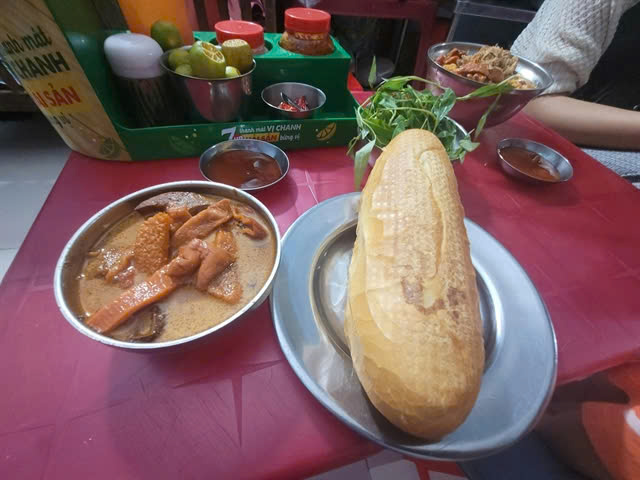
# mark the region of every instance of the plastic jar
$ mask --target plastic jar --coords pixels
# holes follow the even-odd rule
[[[281,47],[289,51],[305,55],[318,56],[331,54],[334,50],[334,44],[329,34],[331,17],[329,13],[321,10],[306,8],[290,8],[285,11],[285,31],[281,38],[279,43]]]
[[[251,47],[253,51],[253,55],[261,55],[267,52],[264,42],[264,28],[258,24],[253,22],[234,20],[226,20],[215,23],[215,29],[217,42],[221,45],[225,41],[231,39],[241,39],[246,41]]]

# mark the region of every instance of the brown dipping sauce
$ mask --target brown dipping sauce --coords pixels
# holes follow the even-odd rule
[[[282,170],[275,159],[265,154],[258,152],[243,150],[229,150],[221,153],[215,156],[206,167],[205,174],[209,179],[236,187],[241,188],[254,188],[268,185],[279,179],[282,175]]]
[[[560,181],[560,175],[554,166],[549,163],[542,157],[538,154],[524,148],[518,147],[510,146],[500,149],[500,153],[504,160],[517,170],[539,180],[551,182],[556,182]]]

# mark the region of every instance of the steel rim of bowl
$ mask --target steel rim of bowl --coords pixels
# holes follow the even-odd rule
[[[459,47],[467,47],[477,49],[488,45],[469,42],[441,42],[431,46],[428,50],[427,55],[427,59],[429,63],[435,66],[439,71],[462,81],[468,85],[478,88],[485,86],[489,84],[476,81],[449,71],[437,63],[432,54],[438,49],[444,46]],[[514,89],[502,95],[511,95],[523,92],[533,93],[537,96],[551,86],[554,82],[553,78],[543,67],[527,58],[511,53],[519,59],[528,63],[536,69],[540,71],[545,78],[545,84],[534,89]]]
[[[272,143],[255,139],[235,139],[217,143],[210,147],[200,156],[199,165],[199,169],[204,178],[209,182],[218,183],[236,188],[243,191],[255,191],[265,189],[278,183],[287,175],[290,168],[290,160],[284,151]],[[261,150],[241,148],[236,148],[222,149],[227,145],[235,143],[240,144],[250,145],[254,143],[268,145],[280,153],[285,160],[285,166],[280,177],[276,180],[268,184],[262,186],[245,188],[232,186],[215,180],[207,176],[204,170],[205,166],[210,164],[217,154],[227,151],[238,150],[244,150],[262,153],[267,153]],[[280,167],[280,162],[274,157],[272,157],[278,164]],[[215,150],[220,148],[220,152]]]
[[[111,203],[89,218],[72,236],[63,249],[56,265],[54,273],[54,296],[59,310],[68,323],[81,333],[90,338],[106,345],[133,351],[161,350],[193,342],[214,333],[238,319],[255,307],[258,300],[262,299],[260,303],[264,302],[267,298],[266,294],[272,286],[279,267],[281,256],[281,240],[280,233],[276,220],[264,204],[254,197],[240,189],[221,183],[201,181],[179,181],[156,185],[142,189],[127,195]],[[256,203],[273,228],[276,239],[276,253],[272,269],[264,285],[245,306],[224,321],[194,335],[173,340],[157,343],[146,343],[126,342],[102,335],[85,325],[71,310],[65,299],[62,282],[64,267],[70,251],[79,238],[106,213],[117,206],[128,202],[146,194],[161,193],[168,191],[172,188],[180,189],[199,188],[210,188],[212,184],[225,190],[230,190],[236,194],[243,200]]]
[[[160,64],[163,69],[171,75],[175,76],[179,78],[185,78],[193,80],[198,80],[210,82],[220,82],[237,80],[247,76],[251,75],[256,68],[257,65],[255,59],[253,59],[253,65],[251,69],[247,72],[235,77],[227,78],[214,78],[210,79],[179,74],[172,70],[168,64],[168,57],[172,51],[178,49],[185,50],[191,47],[193,45],[189,45],[174,49],[164,52],[160,58]]]
[[[545,184],[554,184],[567,182],[569,180],[573,177],[573,167],[571,163],[566,157],[550,147],[539,142],[522,138],[510,137],[500,141],[496,147],[497,153],[501,161],[520,175],[534,181]],[[516,167],[503,157],[502,153],[502,149],[511,146],[522,148],[542,156],[542,154],[534,151],[527,148],[527,145],[534,145],[538,147],[542,150],[546,150],[562,159],[561,161],[569,166],[570,172],[568,176],[555,181],[544,180],[539,178],[534,177]],[[513,144],[515,141],[518,145]],[[554,165],[553,165],[556,169],[558,168]]]
[[[261,98],[265,104],[279,112],[286,113],[311,113],[323,107],[326,102],[326,94],[320,89],[311,85],[298,82],[280,82],[268,86],[263,89],[261,93]],[[321,102],[319,102],[318,106],[304,111],[297,112],[293,112],[289,110],[282,109],[277,106],[272,104],[266,100],[265,96],[265,92],[278,87],[285,86],[287,85],[297,85],[318,92]]]

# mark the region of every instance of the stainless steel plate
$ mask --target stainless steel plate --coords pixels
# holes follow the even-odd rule
[[[354,241],[360,194],[353,193],[332,198],[309,210],[292,225],[284,237],[280,269],[275,281],[270,301],[276,331],[284,353],[297,375],[318,401],[354,430],[385,447],[418,457],[446,460],[467,460],[492,454],[512,444],[529,431],[542,413],[552,393],[556,377],[557,355],[554,331],[545,307],[535,288],[522,268],[505,248],[475,223],[465,220],[471,247],[471,254],[477,276],[487,355],[481,391],[469,417],[457,430],[433,444],[401,432],[379,414],[369,401],[353,369],[343,331],[343,313],[346,299],[347,273]]]

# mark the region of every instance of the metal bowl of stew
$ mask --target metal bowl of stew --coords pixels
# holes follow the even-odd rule
[[[53,279],[55,299],[62,315],[74,328],[84,335],[96,341],[109,346],[136,352],[164,352],[178,350],[194,344],[203,343],[225,327],[239,320],[261,305],[271,292],[273,282],[279,267],[281,254],[281,241],[278,226],[274,217],[264,204],[244,191],[227,185],[203,181],[181,181],[157,185],[137,191],[117,200],[101,210],[86,221],[74,234],[63,249],[56,266]],[[262,218],[273,236],[275,247],[274,263],[265,283],[250,300],[235,313],[216,325],[190,336],[162,342],[150,343],[117,340],[106,335],[101,334],[87,326],[83,320],[83,310],[75,290],[87,253],[106,232],[129,214],[143,201],[160,194],[175,191],[183,191],[218,196],[241,202],[253,208]]]
[[[573,175],[573,168],[568,160],[561,154],[543,144],[522,138],[507,138],[498,143],[497,150],[498,158],[501,167],[506,174],[513,177],[530,183],[543,184],[567,182]]]
[[[286,176],[289,170],[289,158],[280,148],[268,142],[251,139],[238,139],[219,143],[206,150],[200,157],[199,167],[203,176],[210,181],[227,184],[246,191],[260,190],[271,186],[277,183]]]
[[[303,83],[289,82],[283,82],[268,86],[263,90],[261,95],[264,102],[275,116],[287,119],[303,119],[310,118],[323,107],[326,101],[326,96],[323,91],[315,87]],[[293,111],[285,109],[279,107],[282,102],[281,92],[296,101],[302,97],[305,97],[307,109],[303,111]]]
[[[485,126],[489,127],[499,124],[509,119],[524,107],[529,101],[538,96],[553,84],[552,76],[542,67],[531,61],[518,56],[518,64],[516,68],[516,72],[537,86],[533,89],[515,89],[502,95],[496,107],[488,117]],[[436,44],[429,48],[427,56],[428,65],[427,78],[453,90],[457,96],[463,96],[487,84],[470,79],[449,71],[437,63],[437,58],[455,48],[466,51],[471,55],[485,45],[480,44],[463,42],[446,42]],[[479,120],[496,98],[492,97],[478,98],[457,102],[449,114],[451,118],[455,120],[468,130],[475,128]],[[441,89],[434,88],[437,94]]]

